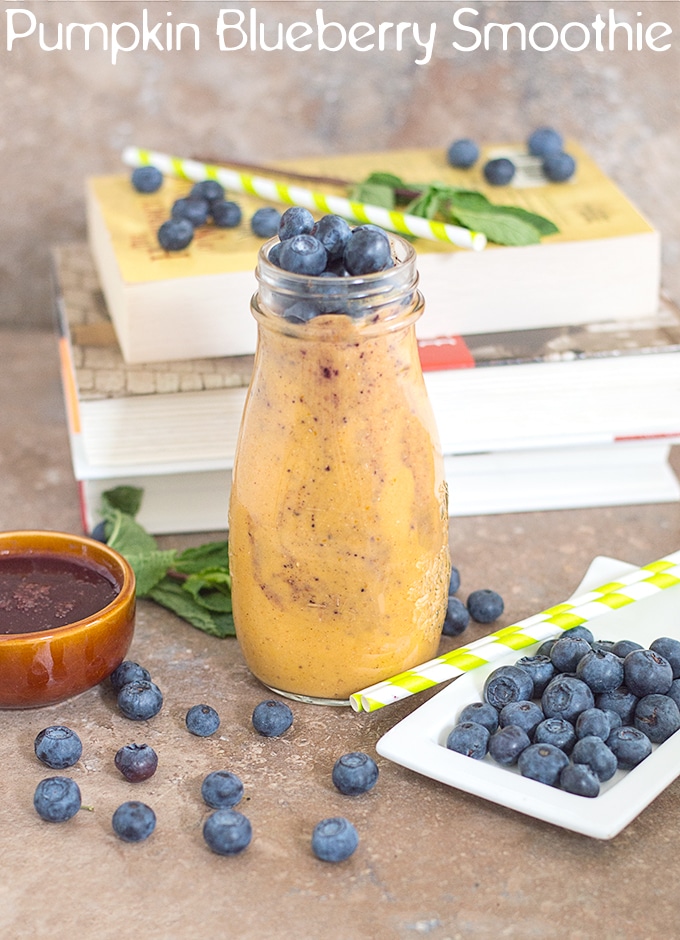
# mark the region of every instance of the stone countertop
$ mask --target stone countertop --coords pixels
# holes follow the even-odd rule
[[[249,723],[253,707],[269,694],[248,673],[235,640],[217,640],[200,633],[149,602],[140,601],[131,657],[146,665],[166,695],[163,711],[150,722],[131,723],[119,715],[110,692],[102,685],[67,703],[43,709],[0,713],[1,788],[0,825],[5,876],[0,887],[0,936],[11,938],[106,938],[136,937],[209,940],[220,937],[339,940],[428,937],[438,940],[499,937],[650,938],[675,935],[677,919],[676,881],[680,871],[675,832],[680,814],[680,781],[674,782],[616,838],[604,843],[563,830],[429,780],[378,757],[381,776],[374,791],[355,798],[343,797],[332,786],[329,773],[336,758],[350,749],[373,752],[378,738],[425,699],[426,693],[367,716],[340,709],[294,704],[294,727],[280,739],[260,738]],[[516,621],[570,595],[595,555],[610,555],[640,565],[680,548],[680,505],[668,504],[466,518],[451,521],[452,555],[463,576],[463,592],[489,586],[503,593],[507,608],[501,625]],[[54,336],[48,332],[16,332],[0,330],[0,529],[44,527],[81,531],[77,494],[71,471]],[[33,756],[33,739],[40,729],[56,722],[72,726],[83,739],[84,755],[72,772],[89,807],[65,825],[43,823],[32,810],[32,794],[38,780],[51,774]],[[251,819],[255,837],[246,852],[234,858],[217,857],[204,844],[200,830],[208,812],[199,795],[202,776],[214,769],[232,769],[246,784],[242,809]],[[316,861],[310,850],[310,833],[319,818],[346,814],[360,831],[360,846],[352,858],[339,866]],[[158,828],[144,844],[124,845],[111,832],[111,813],[125,799],[142,799],[155,808]],[[112,764],[116,749],[132,741],[149,743],[159,751],[159,770],[148,782],[127,784]],[[205,701],[219,710],[223,722],[215,737],[200,740],[183,727],[187,707]],[[163,538],[163,544],[196,544],[207,537]],[[472,627],[467,642],[489,628]]]

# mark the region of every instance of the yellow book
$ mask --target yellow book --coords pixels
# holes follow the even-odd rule
[[[393,172],[411,184],[438,182],[480,190],[495,204],[519,206],[548,217],[560,230],[537,245],[518,247],[490,245],[480,253],[425,239],[415,239],[426,311],[416,329],[420,338],[586,323],[608,318],[631,319],[652,313],[658,306],[661,271],[661,236],[579,145],[570,142],[566,149],[577,159],[577,173],[568,183],[548,183],[541,174],[539,162],[518,145],[489,146],[471,171],[449,167],[444,150],[408,150],[311,158],[279,165],[283,169],[358,182],[374,171]],[[130,362],[248,354],[254,352],[256,331],[248,306],[256,285],[254,270],[261,240],[250,233],[249,219],[264,202],[252,196],[228,193],[243,209],[243,223],[235,229],[199,228],[188,249],[170,254],[159,247],[155,233],[170,213],[172,202],[191,188],[188,182],[167,178],[157,194],[141,195],[132,188],[127,173],[87,180],[88,233],[90,246],[123,355]],[[481,168],[488,157],[510,155],[519,167],[512,186],[496,187],[485,184]],[[325,192],[344,192],[328,183]]]

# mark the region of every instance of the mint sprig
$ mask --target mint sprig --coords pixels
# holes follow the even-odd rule
[[[351,197],[356,200],[391,210],[401,207],[405,213],[433,220],[437,220],[462,226],[485,234],[488,240],[500,245],[521,246],[539,243],[542,237],[559,232],[557,226],[545,217],[516,206],[495,205],[480,191],[456,187],[436,182],[425,184],[408,184],[393,174],[378,172],[369,175],[367,179],[353,187]],[[403,192],[410,193],[410,199],[404,200]]]
[[[200,546],[183,550],[159,548],[156,540],[134,519],[142,504],[143,490],[132,487],[117,487],[103,493],[101,509],[107,544],[126,558],[135,573],[137,596],[149,599],[170,610],[199,630],[220,638],[235,635],[231,604],[231,578],[229,569],[227,541],[208,542]]]

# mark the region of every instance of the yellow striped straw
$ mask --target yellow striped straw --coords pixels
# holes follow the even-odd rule
[[[326,214],[334,214],[364,223],[372,223],[391,231],[436,241],[443,241],[459,247],[477,251],[486,247],[486,235],[463,227],[430,220],[377,206],[356,202],[346,198],[223,167],[130,146],[123,151],[122,161],[130,167],[153,165],[164,174],[195,182],[210,179],[216,180],[229,190],[251,194],[263,199],[302,207]]]
[[[471,671],[502,657],[510,650],[519,650],[558,635],[562,631],[590,622],[600,616],[680,584],[680,550],[624,575],[620,580],[608,583],[488,635],[464,647],[455,649],[428,662],[351,695],[350,704],[355,711],[373,711]]]

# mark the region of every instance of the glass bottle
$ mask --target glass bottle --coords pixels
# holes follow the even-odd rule
[[[437,652],[447,603],[449,572],[447,491],[438,436],[419,361],[414,324],[423,312],[414,248],[399,236],[391,236],[395,265],[376,274],[348,277],[311,277],[285,272],[267,260],[273,240],[262,247],[257,266],[258,291],[251,304],[258,326],[258,345],[236,451],[229,511],[229,543],[233,608],[237,637],[250,671],[267,687],[290,698],[345,705],[350,694],[432,658]]]

